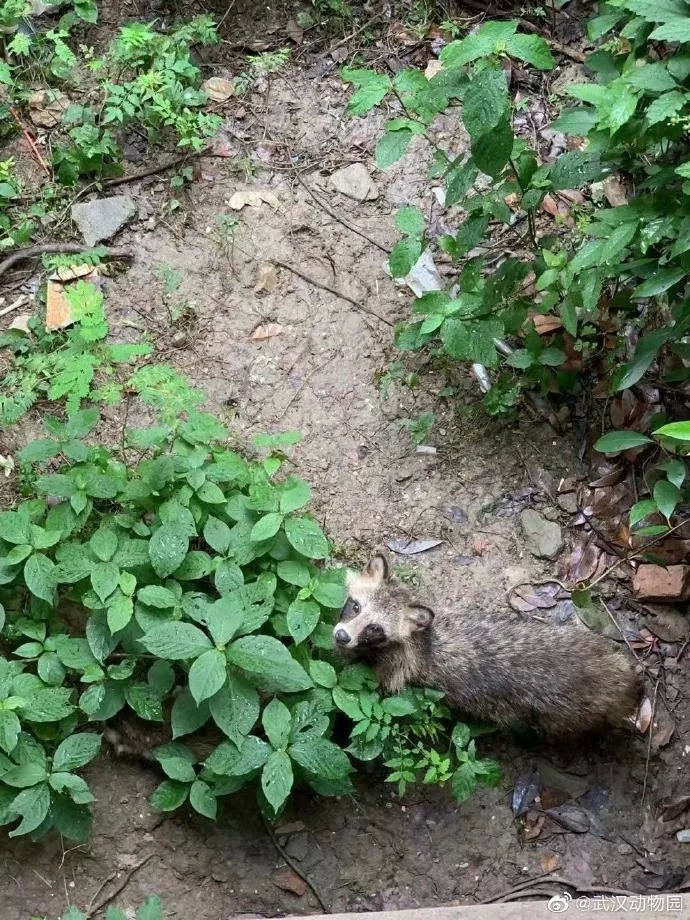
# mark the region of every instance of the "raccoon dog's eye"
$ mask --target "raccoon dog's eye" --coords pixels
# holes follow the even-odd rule
[[[353,601],[351,607],[352,610],[355,615],[358,615],[361,611],[361,606],[359,602],[355,601]]]

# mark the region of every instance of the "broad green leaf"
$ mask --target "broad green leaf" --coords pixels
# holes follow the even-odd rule
[[[24,580],[27,587],[33,595],[52,604],[54,595],[55,583],[55,565],[46,555],[35,553],[26,560],[24,567]]]
[[[167,524],[160,527],[153,535],[148,545],[148,552],[151,563],[158,576],[164,578],[172,574],[183,562],[187,553],[189,545],[189,536],[184,528],[176,525]]]
[[[9,837],[14,837],[30,833],[35,830],[42,824],[49,812],[51,799],[48,785],[44,782],[20,792],[12,802],[12,811],[22,816],[22,820],[16,828],[9,832]]]
[[[258,542],[272,538],[278,532],[283,521],[283,515],[279,513],[268,513],[261,518],[253,527],[251,531],[250,538],[252,542]]]
[[[211,648],[211,643],[207,635],[194,625],[187,623],[176,621],[162,624],[144,634],[139,641],[150,653],[162,658],[170,660],[181,660],[195,658]]]
[[[227,596],[216,601],[205,610],[205,619],[213,640],[217,646],[224,646],[232,639],[240,628],[244,617],[244,610],[242,605],[237,603],[235,597]]]
[[[241,568],[234,562],[227,560],[222,560],[216,570],[214,577],[214,583],[219,594],[224,595],[242,586],[244,582],[244,577]]]
[[[291,715],[286,705],[280,699],[275,698],[268,703],[262,714],[262,723],[267,737],[272,746],[277,749],[282,748],[286,745],[290,735],[291,725]]]
[[[217,801],[210,788],[206,783],[201,780],[196,780],[192,785],[190,789],[190,803],[196,812],[207,818],[215,820],[217,813]]]
[[[479,759],[472,762],[476,780],[483,785],[491,787],[495,787],[500,784],[501,776],[501,770],[499,764],[493,760],[489,759]]]
[[[471,739],[471,731],[469,726],[464,723],[456,723],[452,731],[451,740],[457,751],[462,751],[466,749]]]
[[[359,116],[365,115],[380,102],[382,101],[391,88],[391,83],[388,77],[368,70],[346,67],[341,70],[341,76],[345,81],[354,83],[357,89],[347,106],[347,112],[352,115]]]
[[[656,501],[652,499],[647,499],[636,502],[630,509],[629,518],[631,528],[653,514],[656,514],[658,510]]]
[[[55,441],[51,439],[41,439],[32,441],[21,450],[18,455],[19,459],[25,463],[31,463],[43,461],[54,458],[60,450],[60,445]]]
[[[651,126],[674,116],[684,108],[688,102],[688,97],[686,93],[677,90],[673,90],[656,98],[649,106],[646,111],[645,116]]]
[[[335,686],[333,690],[332,696],[334,704],[354,721],[359,721],[364,718],[364,714],[361,709],[357,695],[346,690],[339,686]]]
[[[556,66],[556,62],[545,40],[538,35],[517,33],[508,38],[506,42],[506,50],[509,55],[524,61],[537,69],[546,71]]]
[[[472,148],[472,159],[475,165],[481,172],[485,173],[494,179],[498,178],[509,161],[511,156],[515,139],[509,118],[506,116],[492,129],[473,139]]]
[[[259,696],[255,688],[241,677],[229,671],[226,683],[214,696],[209,702],[210,713],[215,723],[236,746],[240,747],[245,737],[252,730],[259,716],[260,710]]]
[[[300,554],[311,559],[326,559],[329,554],[329,545],[321,529],[317,523],[305,517],[287,519],[284,524],[285,534],[290,545]]]
[[[311,501],[312,493],[310,486],[304,481],[296,477],[291,477],[282,484],[280,500],[280,512],[283,514],[288,514],[297,510],[305,506]]]
[[[547,347],[541,351],[538,357],[538,362],[543,365],[548,366],[557,367],[564,363],[567,359],[567,355],[560,349],[553,347]]]
[[[151,806],[157,811],[165,812],[174,810],[181,806],[186,801],[189,790],[189,785],[172,780],[164,780],[154,791],[151,797]]]
[[[228,661],[245,671],[265,690],[281,690],[287,692],[296,692],[309,689],[313,686],[311,679],[301,665],[293,658],[283,643],[270,636],[257,635],[244,637],[234,641],[227,651]]]
[[[402,278],[408,275],[422,254],[423,246],[421,240],[415,237],[406,237],[395,245],[391,251],[388,262],[389,269],[393,278]]]
[[[306,770],[326,779],[338,779],[348,775],[353,769],[345,752],[334,743],[323,738],[311,737],[311,738],[291,744],[288,750],[290,757]]]
[[[100,527],[92,536],[89,541],[89,546],[96,556],[103,562],[109,562],[113,557],[117,549],[118,542],[116,533],[112,529],[105,527]]]
[[[222,776],[242,776],[262,768],[272,752],[271,746],[264,741],[255,736],[250,735],[244,739],[240,748],[231,742],[223,742],[217,747],[206,761],[205,766],[213,772]]]
[[[451,42],[443,48],[439,57],[446,69],[460,67],[480,58],[486,57],[497,52],[505,47],[516,31],[518,24],[517,20],[491,21],[483,24],[475,32],[463,39]]]
[[[386,131],[379,139],[376,144],[375,157],[376,166],[380,169],[386,169],[397,162],[404,156],[411,141],[414,136],[414,132],[408,128],[394,131]]]
[[[47,684],[51,686],[60,686],[64,681],[66,674],[66,670],[60,661],[56,653],[52,652],[45,652],[40,657],[37,664],[37,672],[39,677]]]
[[[317,582],[313,588],[313,596],[322,606],[334,609],[342,609],[347,599],[347,590],[342,582],[337,582],[323,579]]]
[[[102,562],[94,565],[90,577],[91,583],[99,599],[104,602],[111,596],[118,586],[119,582],[120,572],[119,568],[115,563],[109,562]]]
[[[667,424],[656,429],[654,432],[655,437],[662,436],[684,441],[690,441],[690,421],[682,421]]]
[[[226,523],[219,519],[213,516],[209,516],[205,525],[203,533],[206,543],[217,552],[223,554],[227,552],[230,542],[230,529]]]
[[[659,464],[659,468],[665,471],[669,481],[679,488],[682,486],[687,474],[687,468],[684,461],[676,459],[669,459]]]
[[[400,717],[412,714],[417,710],[417,706],[413,701],[402,696],[397,696],[388,698],[382,701],[381,705],[385,712],[395,717]]]
[[[12,752],[16,746],[21,730],[21,723],[14,711],[4,709],[0,711],[0,748],[8,754]]]
[[[476,786],[476,782],[473,764],[469,761],[461,764],[455,771],[451,779],[451,788],[454,798],[459,802],[463,802],[470,798]]]
[[[669,520],[681,499],[681,493],[677,486],[667,480],[661,479],[655,485],[653,491],[653,498],[660,512]]]
[[[306,563],[295,560],[283,560],[278,563],[277,570],[278,577],[287,583],[301,587],[307,586],[311,580],[311,574],[309,568]]]
[[[193,782],[196,778],[196,773],[193,766],[195,759],[191,751],[182,744],[174,742],[153,748],[153,756],[160,764],[167,777],[180,782]]]
[[[58,747],[54,755],[52,769],[56,772],[71,772],[84,766],[92,760],[99,752],[101,745],[101,735],[94,733],[78,733],[67,737]]]
[[[279,810],[289,796],[293,783],[293,773],[290,757],[284,751],[276,750],[270,755],[263,768],[261,778],[261,787],[267,800],[276,813]]]
[[[654,29],[648,38],[657,41],[666,41],[676,43],[685,43],[690,41],[690,19],[687,15],[687,7],[682,17],[670,18],[663,24]]]
[[[688,273],[686,269],[679,267],[677,268],[669,268],[658,270],[654,276],[637,287],[634,292],[635,297],[642,298],[655,297],[664,292],[685,278]]]
[[[509,98],[505,76],[501,68],[487,68],[474,75],[465,93],[463,101],[463,120],[473,142],[489,132],[505,121],[509,103]]]
[[[331,689],[335,687],[337,682],[337,674],[334,667],[330,664],[323,661],[313,660],[309,662],[309,674],[316,685]]]
[[[127,702],[137,715],[144,720],[160,722],[164,720],[161,695],[154,687],[147,683],[141,682],[125,684],[125,697]]]
[[[207,700],[220,690],[226,679],[226,664],[225,657],[222,652],[216,649],[210,649],[199,656],[192,665],[189,672],[189,689],[197,704]]]
[[[209,720],[209,707],[205,702],[198,706],[187,688],[175,700],[171,714],[171,723],[173,739],[192,733],[203,726]]]
[[[177,604],[178,600],[174,592],[160,585],[151,585],[139,589],[137,593],[138,600],[142,603],[148,606],[160,609],[174,608]]]
[[[87,783],[83,778],[72,773],[58,772],[53,772],[50,776],[48,781],[51,788],[55,789],[56,792],[63,792],[67,794],[75,804],[89,804],[95,801],[95,798],[90,791]]]
[[[651,443],[651,439],[645,435],[638,432],[627,430],[619,430],[610,432],[598,439],[594,446],[595,450],[604,453],[615,453],[623,451],[646,444]]]
[[[297,598],[292,603],[288,609],[287,616],[287,623],[288,629],[296,644],[298,644],[305,640],[315,629],[320,619],[320,610],[319,606],[316,602],[308,600],[301,600]]]
[[[150,896],[136,912],[136,920],[163,920],[162,907],[161,899],[157,896]]]
[[[399,231],[408,235],[416,237],[420,237],[424,234],[426,227],[426,221],[424,216],[420,209],[414,206],[407,205],[398,210],[395,220],[396,226]]]
[[[47,771],[44,764],[37,762],[29,761],[9,768],[3,773],[2,780],[3,783],[14,788],[28,788],[44,781],[47,777]]]

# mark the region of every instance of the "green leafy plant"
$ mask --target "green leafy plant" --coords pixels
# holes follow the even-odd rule
[[[161,900],[158,896],[151,896],[136,910],[135,920],[163,920],[163,916]],[[61,920],[88,920],[88,914],[83,912],[75,907],[70,907],[62,916]],[[110,906],[106,915],[109,920],[126,920],[131,915],[116,907]],[[40,920],[35,917],[31,920]]]

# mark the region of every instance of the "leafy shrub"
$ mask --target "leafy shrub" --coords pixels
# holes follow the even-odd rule
[[[689,380],[690,301],[683,298],[690,264],[690,174],[686,133],[690,96],[690,45],[685,8],[626,0],[612,0],[589,25],[590,38],[597,40],[618,29],[586,62],[598,81],[568,86],[569,95],[584,103],[561,113],[551,128],[586,138],[586,145],[543,165],[530,137],[515,136],[514,107],[500,59],[510,57],[539,70],[549,70],[555,63],[543,38],[519,33],[517,21],[484,23],[474,33],[445,45],[440,55],[442,70],[430,78],[410,67],[391,77],[364,69],[344,68],[342,77],[356,86],[348,110],[359,117],[390,96],[401,111],[389,120],[376,148],[377,164],[384,169],[401,158],[415,136],[428,137],[435,151],[429,180],[444,180],[446,207],[457,206],[457,231],[429,241],[424,214],[413,206],[398,211],[397,226],[403,236],[391,253],[388,266],[394,278],[405,278],[428,246],[457,267],[446,289],[428,292],[414,302],[414,317],[397,329],[397,345],[405,351],[433,347],[452,358],[497,370],[498,376],[484,402],[493,415],[513,411],[522,388],[538,388],[544,393],[572,394],[594,375],[604,377],[597,392],[604,397],[637,385],[651,369],[666,387]],[[613,174],[621,175],[631,189],[628,202],[612,207],[581,206],[568,226],[556,223],[546,233],[538,227],[544,196],[593,183]],[[439,147],[428,132],[435,118],[459,102],[471,145],[467,154]],[[659,488],[666,498],[645,500],[645,509],[664,513],[680,505],[680,472],[675,472],[677,483],[662,475]],[[501,234],[501,248],[520,250],[524,255],[507,257],[495,268],[493,235]],[[536,315],[550,322],[551,334],[536,329]],[[652,428],[669,420],[657,418]],[[526,294],[532,282],[537,292]]]
[[[136,911],[135,920],[163,920],[163,916],[161,900],[158,896],[153,896],[148,898],[140,908]],[[61,920],[88,920],[88,915],[75,907],[70,907],[62,916]],[[127,920],[127,915],[123,910],[110,906],[106,915],[108,920]],[[31,920],[40,920],[35,917]]]

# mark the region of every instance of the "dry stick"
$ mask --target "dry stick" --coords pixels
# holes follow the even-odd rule
[[[630,890],[596,885],[583,887],[566,878],[550,875],[544,875],[527,879],[508,889],[481,902],[483,905],[501,901],[513,894],[521,892],[536,884],[553,884],[571,888],[576,892],[583,895],[592,894],[606,894],[624,896],[635,896],[639,893]]]
[[[651,752],[652,741],[654,732],[654,722],[656,707],[657,694],[660,680],[657,680],[655,685],[652,703],[652,711],[649,728],[649,733],[645,764],[645,772],[640,806],[641,810],[643,809],[646,795],[648,781],[649,767]]]
[[[51,173],[50,169],[43,158],[31,134],[23,124],[17,112],[14,107],[10,106],[9,110],[14,120],[26,139],[35,158],[46,174],[50,177]]]
[[[551,49],[558,53],[568,57],[572,60],[579,63],[584,63],[588,57],[584,53],[571,48],[556,40],[543,35],[540,28],[529,21],[521,20],[521,25],[528,31],[540,35]]]
[[[269,837],[275,848],[285,862],[299,878],[301,878],[313,893],[322,910],[326,913],[331,913],[330,909],[327,905],[314,883],[306,872],[298,866],[295,862],[286,852],[279,842],[274,830],[267,820],[261,815],[262,821]]]
[[[390,249],[379,243],[368,235],[362,230],[339,215],[314,192],[306,182],[302,179],[298,173],[295,173],[295,177],[317,204],[333,218],[354,233],[366,240],[386,254],[390,254]]]
[[[156,854],[149,854],[127,872],[122,880],[115,888],[112,893],[105,897],[94,906],[93,903],[97,896],[114,876],[110,876],[92,899],[86,912],[86,917],[89,919],[113,901],[124,889],[128,885],[134,874],[138,871],[153,858]]]
[[[355,308],[376,318],[380,321],[392,327],[394,324],[349,296],[328,285],[317,280],[291,265],[280,261],[274,260],[274,264],[289,271],[302,279],[315,286],[327,291],[340,298],[352,304]]]
[[[0,318],[14,311],[24,304],[27,300],[26,295],[20,295],[13,303],[4,308],[0,310]]]
[[[46,243],[17,250],[9,254],[0,264],[0,277],[15,263],[49,253],[79,253],[89,251],[93,248],[83,244],[71,243]],[[104,258],[129,260],[134,258],[132,251],[124,249],[108,248],[103,254]]]

